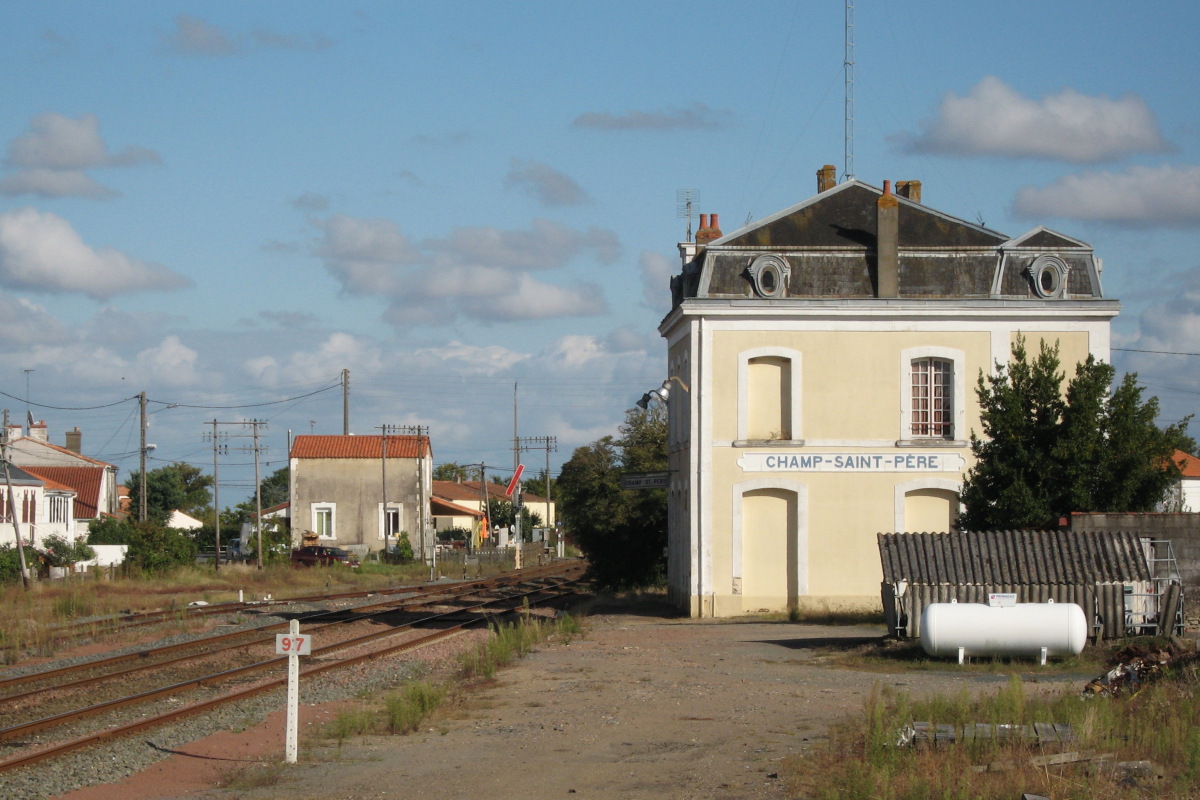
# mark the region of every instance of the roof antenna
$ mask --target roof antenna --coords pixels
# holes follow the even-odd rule
[[[681,189],[677,191],[677,218],[686,218],[688,221],[685,241],[689,242],[693,241],[692,220],[693,205],[699,198],[699,194],[698,190],[692,189]]]
[[[842,180],[851,180],[855,178],[854,159],[854,5],[853,0],[845,0],[845,56],[844,60],[845,78],[844,160],[845,171]]]

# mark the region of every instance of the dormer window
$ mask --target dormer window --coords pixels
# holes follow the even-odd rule
[[[1035,291],[1039,297],[1048,299],[1055,298],[1060,299],[1066,296],[1066,287],[1069,268],[1065,262],[1057,256],[1043,255],[1034,260],[1026,270],[1032,281]]]
[[[755,291],[759,296],[766,298],[776,298],[786,296],[786,289],[790,271],[790,267],[784,259],[775,255],[763,255],[755,259],[751,264],[748,271]]]

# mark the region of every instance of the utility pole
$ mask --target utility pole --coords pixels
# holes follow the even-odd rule
[[[8,456],[8,439],[9,435],[8,420],[8,409],[4,409],[3,417],[4,429],[0,437],[0,458],[3,462],[3,468],[7,491],[8,515],[13,527],[18,555],[19,565],[22,577],[23,586],[26,592],[30,591],[29,576],[24,553],[24,548],[16,516],[15,496],[13,491]],[[1,521],[4,514],[0,514]]]
[[[543,521],[547,528],[553,528],[551,518],[551,500],[552,496],[550,470],[550,452],[557,452],[557,436],[543,436],[541,437],[523,437],[518,441],[518,445],[522,451],[544,450],[546,456],[545,465],[547,508],[546,506],[547,519]]]
[[[147,420],[147,400],[145,390],[139,394],[140,421],[139,478],[139,497],[138,520],[144,522],[147,517],[147,491],[146,458],[147,446],[146,442]]]
[[[480,472],[480,495],[481,511],[484,515],[485,532],[490,536],[491,532],[490,526],[491,522],[489,508],[486,486],[486,464],[482,462],[479,464]],[[492,546],[495,547],[494,541]]]
[[[381,461],[382,483],[382,522],[384,538],[384,561],[391,551],[390,546],[390,534],[387,483],[387,462],[388,438],[398,430],[400,426],[386,425],[381,425]]]
[[[255,522],[257,549],[256,565],[258,569],[263,569],[261,486],[259,454],[269,448],[259,443],[259,428],[267,426],[266,422],[257,420],[229,422],[221,422],[214,419],[211,423],[213,430],[213,434],[205,434],[205,439],[211,438],[214,444],[214,487],[216,483],[216,465],[217,449],[222,454],[228,454],[228,445],[224,442],[230,438],[253,438],[252,446],[243,446],[236,448],[243,452],[254,451],[256,513]],[[219,432],[219,426],[239,426],[244,429],[250,429],[252,433],[232,434]],[[219,537],[219,506],[217,512],[218,524],[217,528]],[[219,554],[219,538],[217,544]],[[216,505],[215,493],[214,504]]]
[[[342,371],[343,401],[343,435],[350,435],[349,412],[350,371],[345,367]]]
[[[213,489],[214,521],[215,547],[215,570],[219,571],[221,561],[220,557],[221,543],[219,487],[218,455],[227,453],[227,446],[221,440],[221,436],[218,431],[218,423],[215,418],[211,423],[213,427],[211,437],[213,445],[213,462],[214,466]]]
[[[254,420],[249,423],[253,430],[253,445],[255,476],[256,527],[258,550],[257,569],[261,570],[263,566],[261,486],[259,455],[260,451],[259,440],[259,427],[265,425],[265,422]]]

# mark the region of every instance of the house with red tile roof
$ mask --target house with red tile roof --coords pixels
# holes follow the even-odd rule
[[[1169,509],[1185,512],[1200,512],[1200,458],[1176,449],[1172,460],[1180,467],[1180,478],[1177,493],[1178,508]]]
[[[482,509],[480,481],[433,481],[433,488],[434,495],[468,508],[478,510]],[[556,505],[553,501],[530,492],[521,491],[521,504],[538,518],[543,526],[552,527],[556,518]],[[506,485],[487,482],[484,488],[489,498],[509,503],[512,499],[505,494]]]
[[[17,527],[24,543],[39,546],[47,536],[56,536],[71,540],[86,535],[86,526],[81,531],[76,525],[73,508],[76,493],[70,487],[39,475],[32,471],[9,465],[6,482],[4,473],[0,471],[0,545],[15,545]]]
[[[290,504],[293,541],[298,544],[307,534],[318,539],[320,543],[346,548],[361,555],[395,546],[397,534],[406,531],[417,557],[431,557],[435,539],[429,513],[432,486],[432,451],[428,435],[300,435],[294,439],[290,455]]]
[[[120,510],[118,502],[117,466],[84,455],[80,452],[81,436],[78,428],[67,433],[68,448],[50,443],[45,422],[33,422],[27,435],[22,435],[21,425],[10,425],[8,450],[11,463],[45,480],[67,487],[74,492],[72,516],[78,536],[86,535],[88,522],[99,517],[116,513]]]

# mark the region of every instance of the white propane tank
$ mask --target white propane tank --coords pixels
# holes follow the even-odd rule
[[[921,614],[920,637],[923,650],[930,656],[971,656],[990,657],[1013,656],[1063,656],[1080,654],[1085,644],[1088,633],[1087,620],[1081,607],[1073,603],[1051,603],[1020,603],[1005,608],[973,603],[934,603],[927,606]]]

